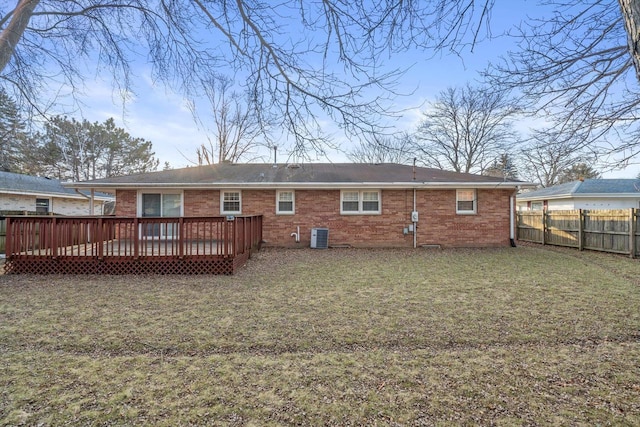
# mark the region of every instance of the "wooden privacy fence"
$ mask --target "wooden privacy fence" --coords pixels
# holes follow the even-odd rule
[[[6,217],[6,255],[5,272],[10,273],[64,274],[231,274],[248,259],[252,251],[259,249],[262,239],[262,216],[232,217],[66,217]]]
[[[639,229],[640,213],[639,209],[624,209],[620,210],[603,210],[517,211],[517,236],[519,240],[551,245],[574,247],[581,250],[585,249],[624,254],[628,254],[633,258],[637,257],[640,251],[640,238]]]

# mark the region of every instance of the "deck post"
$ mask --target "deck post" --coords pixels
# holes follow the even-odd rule
[[[52,257],[53,259],[57,259],[58,255],[58,249],[59,245],[57,229],[57,221],[56,216],[52,216],[51,227],[51,245]],[[45,235],[45,240],[46,238],[46,233]],[[46,242],[45,245],[46,247]]]
[[[104,237],[103,226],[103,218],[98,216],[97,223],[97,227],[95,239],[96,239],[97,249],[98,259],[101,260],[104,258],[104,245],[106,241]]]
[[[229,226],[230,222],[228,218],[224,221],[224,232],[223,230],[224,236],[224,252],[223,254],[225,257],[229,255]]]
[[[184,257],[184,248],[187,243],[187,240],[185,235],[184,222],[184,217],[180,216],[178,220],[178,234],[179,232],[178,239],[178,245],[179,243],[178,253],[179,259],[183,259]]]
[[[134,227],[133,240],[134,246],[133,244],[134,259],[137,260],[139,259],[139,254],[140,234],[141,232],[138,217],[134,217]]]
[[[7,217],[5,219],[6,234],[5,239],[5,254],[6,260],[10,260],[13,253],[13,240],[12,238],[13,234],[11,218]]]

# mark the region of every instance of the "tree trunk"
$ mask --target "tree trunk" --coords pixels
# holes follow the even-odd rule
[[[19,0],[8,25],[0,34],[0,73],[4,69],[9,62],[14,52],[16,47],[24,32],[32,15],[35,8],[38,4],[40,0]]]
[[[636,72],[636,77],[640,82],[640,0],[618,0],[619,2],[624,21],[627,34],[628,47]]]

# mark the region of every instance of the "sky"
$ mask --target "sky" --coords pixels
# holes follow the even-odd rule
[[[153,148],[161,166],[167,161],[173,169],[194,165],[196,148],[203,144],[208,144],[207,133],[197,126],[184,98],[161,85],[155,84],[150,77],[150,67],[141,63],[139,68],[134,71],[136,75],[134,92],[124,108],[119,98],[113,91],[107,76],[97,76],[96,80],[87,85],[87,96],[82,100],[86,105],[82,112],[83,118],[92,121],[103,121],[111,117],[134,137],[145,138],[153,143]],[[403,116],[389,124],[400,131],[413,131],[420,121],[421,111],[440,92],[451,86],[460,86],[478,79],[478,72],[484,68],[489,61],[496,60],[513,46],[508,38],[499,36],[501,32],[531,14],[539,13],[535,1],[519,0],[497,1],[491,19],[493,39],[481,41],[472,52],[465,51],[464,57],[442,54],[434,57],[418,51],[392,57],[394,66],[410,67],[400,83],[398,90],[412,95],[396,99],[394,109],[403,110]],[[640,172],[640,165],[632,165],[626,169],[607,172],[602,177],[609,178],[635,178]],[[328,150],[328,158],[320,158],[316,161],[349,162],[344,153]],[[338,138],[341,149],[348,150],[356,142]],[[530,123],[517,122],[516,129],[524,133],[529,129]],[[260,152],[263,161],[272,161],[271,153],[266,149]],[[283,161],[280,150],[278,160]]]

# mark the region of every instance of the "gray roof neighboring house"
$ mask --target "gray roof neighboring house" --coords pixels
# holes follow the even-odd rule
[[[75,189],[64,187],[61,181],[53,179],[0,171],[0,194],[8,194],[29,195],[47,197],[57,197],[86,199],[90,194],[86,191],[82,191],[80,195]],[[109,201],[114,199],[114,196],[104,193],[97,193],[93,196],[97,199]]]
[[[72,188],[91,188],[112,190],[117,188],[128,189],[156,187],[193,188],[313,188],[317,189],[330,188],[358,187],[363,186],[385,188],[403,187],[424,188],[457,188],[466,186],[481,188],[508,187],[506,188],[531,187],[532,184],[520,181],[507,181],[501,178],[453,172],[436,169],[394,164],[328,163],[284,164],[261,164],[255,163],[239,164],[224,163],[162,171],[66,184]]]
[[[517,196],[517,201],[547,200],[552,199],[590,197],[618,198],[623,197],[640,197],[640,179],[586,179],[582,181],[575,181],[557,185],[530,192],[522,193]]]

